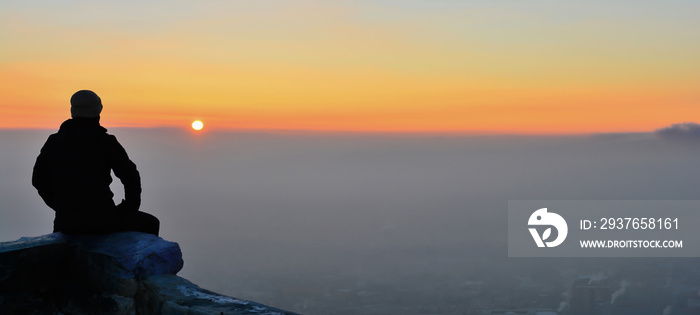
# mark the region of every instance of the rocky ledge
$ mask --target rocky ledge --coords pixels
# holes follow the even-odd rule
[[[233,298],[202,289],[185,279],[175,275],[184,266],[179,244],[148,234],[133,232],[123,232],[108,235],[90,236],[71,236],[55,233],[37,237],[24,238],[11,242],[0,242],[0,314],[294,314],[289,312],[250,301]]]

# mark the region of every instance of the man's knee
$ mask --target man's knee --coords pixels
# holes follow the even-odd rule
[[[159,232],[160,222],[156,217],[150,214],[143,212],[139,211],[137,214],[141,232],[149,233],[158,236]]]

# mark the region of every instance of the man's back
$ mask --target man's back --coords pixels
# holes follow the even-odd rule
[[[110,169],[107,162],[108,142],[104,129],[89,121],[72,119],[64,123],[58,133],[51,135],[42,149],[35,170],[33,180],[36,184],[41,180],[41,176],[48,176],[44,185],[52,185],[50,192],[47,188],[47,202],[55,210],[63,212],[86,212],[92,209],[106,209],[114,207],[113,195],[109,188],[111,182]],[[48,174],[40,175],[42,166],[48,168]],[[44,195],[40,188],[40,194]]]

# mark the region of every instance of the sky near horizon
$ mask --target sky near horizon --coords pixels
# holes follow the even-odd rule
[[[379,0],[300,1],[294,0],[234,1],[41,1],[0,1],[0,128],[55,128],[69,116],[69,97],[79,89],[92,89],[101,96],[105,107],[102,116],[104,126],[186,127],[197,118],[213,129],[275,129],[308,130],[521,133],[571,133],[648,131],[675,123],[699,120],[700,110],[700,3],[693,1],[533,1]]]

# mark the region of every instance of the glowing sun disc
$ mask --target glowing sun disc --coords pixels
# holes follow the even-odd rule
[[[202,122],[198,120],[192,123],[192,128],[195,130],[201,130],[203,127],[204,126]]]

